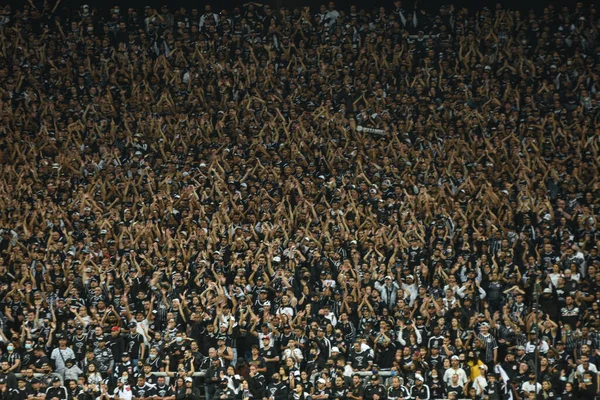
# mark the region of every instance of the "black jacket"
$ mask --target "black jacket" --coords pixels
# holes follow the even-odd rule
[[[6,388],[6,391],[0,391],[0,400],[18,400],[18,392],[14,389]]]
[[[266,397],[271,399],[271,397],[275,400],[287,400],[288,396],[288,387],[286,383],[280,382],[278,383],[272,383],[268,385],[266,390],[267,394]]]
[[[227,400],[236,400],[237,396],[233,390],[230,390],[232,389],[228,387],[222,388],[224,387],[219,387],[216,391],[213,397],[213,399],[221,399],[225,398]]]
[[[52,386],[47,389],[46,394],[46,399],[51,400],[54,398],[57,398],[61,400],[67,400],[68,398],[68,393],[67,389],[63,386],[60,386],[56,387]]]
[[[191,388],[191,393],[185,393],[187,392],[187,388],[186,387],[182,387],[178,389],[176,396],[176,400],[200,400],[201,396],[199,389],[195,387]]]
[[[215,368],[211,365],[206,371],[204,379],[206,385],[210,387],[211,389],[216,390],[217,387],[220,381],[220,372],[222,369],[221,367],[217,368]]]
[[[265,390],[266,386],[265,381],[265,377],[261,374],[257,373],[254,377],[249,376],[247,380],[248,380],[248,388],[250,392],[256,398],[262,399],[265,395]]]

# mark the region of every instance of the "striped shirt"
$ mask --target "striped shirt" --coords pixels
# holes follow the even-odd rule
[[[495,337],[488,333],[486,336],[480,333],[477,336],[480,341],[485,345],[485,349],[482,351],[483,361],[487,363],[494,361],[494,350],[498,348],[498,345]]]

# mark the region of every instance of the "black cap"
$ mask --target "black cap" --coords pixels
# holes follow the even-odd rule
[[[0,378],[0,384],[6,384],[6,379],[4,378]]]
[[[38,378],[34,378],[31,380],[31,384],[35,384],[40,383],[39,379]]]
[[[124,352],[122,355],[122,357],[130,357],[129,353],[128,352]]]
[[[52,382],[61,382],[60,378],[57,376],[55,376],[52,380]]]

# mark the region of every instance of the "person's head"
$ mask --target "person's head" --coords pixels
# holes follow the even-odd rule
[[[220,364],[220,360],[219,357],[215,356],[216,357],[212,357],[211,360],[213,367],[219,367],[221,363]]]
[[[150,350],[149,354],[149,358],[152,360],[156,359],[158,356],[159,352],[157,348],[156,347],[152,347]]]
[[[580,357],[581,364],[586,368],[589,366],[590,359],[588,355],[584,354],[583,353]]]
[[[550,381],[546,380],[545,379],[542,383],[542,387],[544,391],[550,391],[548,390],[552,389],[552,385]]]
[[[481,333],[484,335],[486,335],[488,333],[489,329],[489,324],[486,322],[485,322],[481,324],[480,329]]]
[[[266,336],[265,335],[262,339],[263,347],[266,348],[270,347],[271,343],[270,337]]]
[[[0,368],[1,366],[2,371],[8,371],[10,369],[10,365],[9,361],[5,360],[0,363]]]
[[[422,386],[424,382],[424,379],[422,375],[420,374],[415,374],[415,385],[418,387]]]

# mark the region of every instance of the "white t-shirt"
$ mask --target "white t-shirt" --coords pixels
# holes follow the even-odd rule
[[[143,319],[140,323],[134,318],[129,322],[133,322],[136,323],[137,327],[137,332],[141,335],[144,340],[145,345],[148,346],[150,342],[150,339],[148,338],[146,333],[149,327],[149,323],[147,319]]]
[[[65,361],[71,358],[75,359],[75,355],[72,349],[68,347],[64,349],[56,348],[52,351],[50,358],[55,362],[57,372],[58,371],[63,371],[65,368]]]
[[[463,369],[459,367],[458,369],[448,368],[445,372],[443,377],[443,381],[448,385],[450,385],[452,381],[452,376],[455,374],[459,375],[458,376],[458,383],[460,386],[464,386],[468,381],[468,379],[466,373]]]
[[[585,371],[585,370],[582,364],[577,367],[576,373],[582,377]],[[589,367],[588,371],[598,374],[598,372],[597,368],[595,364],[589,363]]]
[[[481,375],[480,375],[473,381],[473,386],[476,390],[477,395],[481,395],[485,392],[484,391],[487,386],[487,382],[485,378]]]
[[[127,400],[132,400],[132,391],[130,386],[128,385],[124,385],[121,389],[117,387],[114,393],[117,398]]]
[[[535,343],[529,342],[527,342],[525,346],[525,350],[527,354],[532,353],[534,353],[536,349]],[[549,350],[549,346],[546,342],[542,341],[542,342],[539,346],[539,350],[541,353],[545,353]]]
[[[539,383],[535,383],[533,384],[528,381],[525,381],[522,386],[522,390],[525,392],[535,392],[536,394],[540,392],[542,389],[542,385]]]

